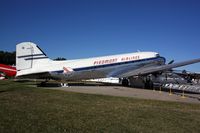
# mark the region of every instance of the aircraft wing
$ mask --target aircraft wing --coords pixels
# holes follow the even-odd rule
[[[115,75],[120,78],[125,77],[135,76],[140,75],[144,75],[153,73],[157,72],[161,72],[166,70],[170,70],[170,69],[183,66],[196,63],[200,62],[200,58],[199,58],[197,59],[196,59],[185,61],[180,62],[171,64],[167,64],[158,66],[151,66],[138,69],[134,70],[131,70],[127,72],[119,74],[120,75]]]

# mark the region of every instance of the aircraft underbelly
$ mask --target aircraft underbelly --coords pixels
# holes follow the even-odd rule
[[[91,70],[89,71],[84,71],[74,72],[63,74],[62,73],[58,74],[54,74],[54,73],[50,75],[54,78],[57,79],[59,79],[69,81],[83,80],[86,79],[101,78],[105,77],[106,75],[106,73],[102,71],[99,71]]]

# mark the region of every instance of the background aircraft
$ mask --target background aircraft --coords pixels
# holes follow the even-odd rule
[[[6,77],[15,77],[16,75],[16,67],[11,66],[3,64],[0,64],[0,79],[4,79]]]
[[[165,58],[160,56],[157,52],[140,52],[124,54],[115,55],[89,58],[85,59],[81,59],[62,61],[54,61],[48,58],[46,54],[35,44],[31,42],[24,42],[16,45],[16,59],[17,77],[26,78],[42,78],[47,79],[49,78],[59,80],[72,81],[92,79],[112,77],[122,78],[122,85],[134,85],[135,81],[139,80],[144,85],[148,84],[152,84],[152,80],[157,80],[160,82],[166,82],[168,77],[176,77],[177,75],[170,74],[172,68],[178,67],[195,63],[200,62],[200,59],[196,59],[175,63],[171,62],[165,65]]]

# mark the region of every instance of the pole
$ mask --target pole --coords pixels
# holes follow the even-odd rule
[[[169,95],[172,95],[171,89],[173,88],[171,86],[170,89]]]
[[[161,93],[161,84],[160,87],[159,93]]]

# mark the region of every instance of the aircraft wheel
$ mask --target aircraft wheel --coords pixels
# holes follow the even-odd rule
[[[122,85],[125,86],[129,86],[130,84],[129,85],[129,80],[126,78],[125,77],[122,81]]]

